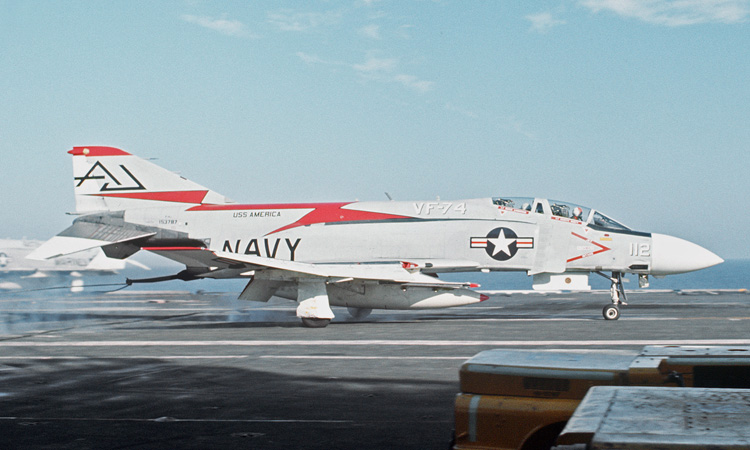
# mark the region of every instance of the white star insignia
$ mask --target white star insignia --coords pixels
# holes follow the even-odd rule
[[[493,258],[501,252],[505,254],[510,257],[512,256],[509,246],[516,241],[516,238],[506,238],[505,235],[504,230],[501,230],[499,236],[496,238],[489,238],[488,242],[493,243],[494,249],[492,256]]]

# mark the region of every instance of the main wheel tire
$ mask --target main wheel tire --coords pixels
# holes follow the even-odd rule
[[[348,307],[348,312],[352,317],[353,319],[358,320],[363,320],[371,314],[372,310],[373,309],[365,308]]]
[[[607,320],[616,320],[619,318],[620,314],[619,308],[615,305],[608,305],[603,308],[602,314],[603,312],[603,317]]]
[[[309,318],[301,318],[302,323],[305,327],[312,328],[324,328],[330,323],[331,319]]]

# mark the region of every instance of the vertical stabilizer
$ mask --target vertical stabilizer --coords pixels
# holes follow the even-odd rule
[[[157,207],[178,204],[226,204],[232,202],[223,196],[162,167],[116,148],[99,146],[75,147],[67,153],[73,154],[74,188],[77,213],[87,213],[101,211],[117,211],[132,208]]]

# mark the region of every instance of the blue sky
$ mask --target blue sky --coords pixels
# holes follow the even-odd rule
[[[0,1],[0,146],[4,211],[0,237],[48,238],[69,225],[73,208],[71,163],[66,151],[78,145],[110,145],[141,155],[240,202],[384,200],[386,191],[399,200],[455,199],[504,195],[549,197],[592,206],[635,228],[675,235],[702,244],[725,258],[750,257],[750,210],[747,206],[750,128],[750,0],[578,0],[525,2],[507,1],[197,1]]]

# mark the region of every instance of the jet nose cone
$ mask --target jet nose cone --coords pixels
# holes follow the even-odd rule
[[[676,274],[694,271],[710,267],[722,263],[724,260],[712,252],[698,245],[688,241],[668,235],[656,234],[652,234],[652,256],[651,273],[654,275],[663,275]]]

